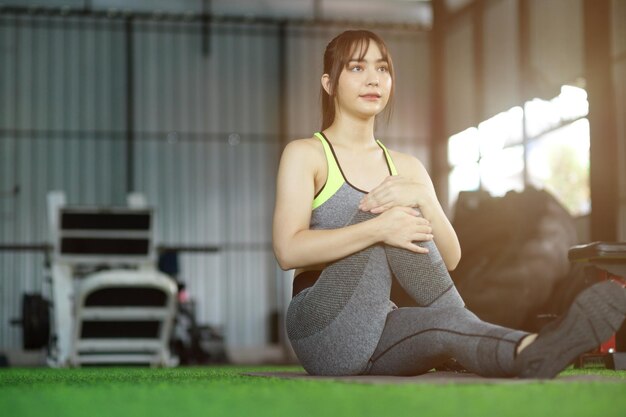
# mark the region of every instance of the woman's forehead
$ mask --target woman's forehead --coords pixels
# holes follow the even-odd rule
[[[370,40],[362,40],[354,45],[354,50],[351,57],[350,61],[358,61],[363,60],[374,61],[385,60],[385,57],[383,56],[379,46],[376,41]]]

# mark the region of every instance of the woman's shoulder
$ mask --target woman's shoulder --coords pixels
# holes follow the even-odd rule
[[[320,140],[315,137],[309,137],[311,138],[292,139],[286,146],[284,152],[288,153],[295,156],[307,157],[324,156],[323,146],[320,141]]]
[[[283,151],[282,158],[289,166],[299,167],[301,169],[307,167],[312,168],[316,173],[325,163],[325,156],[323,146],[317,138],[312,137],[310,138],[294,139],[287,143]]]
[[[313,136],[312,137],[304,138],[294,139],[288,142],[288,146],[298,147],[302,149],[321,148],[322,146],[320,141],[317,137]]]
[[[410,154],[394,150],[388,148],[388,151],[400,175],[417,176],[422,176],[426,171],[424,166],[420,159]]]

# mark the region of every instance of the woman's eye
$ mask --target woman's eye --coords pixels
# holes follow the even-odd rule
[[[380,68],[379,66],[379,71],[383,72],[387,72],[388,70],[389,69],[385,66],[381,66]]]
[[[360,65],[356,65],[352,67],[351,66],[350,70],[353,71],[357,72],[362,70],[362,67]]]

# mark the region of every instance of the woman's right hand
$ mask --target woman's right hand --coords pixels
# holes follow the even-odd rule
[[[415,244],[416,241],[428,241],[433,239],[432,230],[430,223],[427,219],[423,218],[418,210],[407,207],[398,206],[390,209],[379,215],[376,219],[379,223],[381,236],[380,240],[386,244],[396,247],[407,249],[417,253],[428,253],[428,249]]]

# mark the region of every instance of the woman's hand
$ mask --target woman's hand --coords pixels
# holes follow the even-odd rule
[[[376,214],[384,212],[394,207],[420,207],[433,197],[431,189],[425,184],[420,183],[407,177],[399,176],[388,176],[380,185],[375,188],[362,199],[360,203],[359,208],[364,211],[369,211]]]
[[[380,225],[381,241],[389,245],[410,250],[417,253],[428,253],[428,249],[419,246],[412,242],[419,241],[428,241],[433,239],[432,229],[428,220],[422,217],[417,210],[411,208],[398,206],[387,210],[375,219]]]

